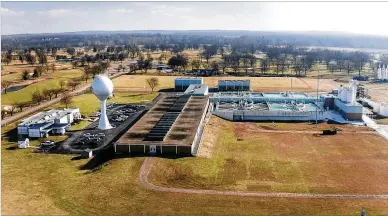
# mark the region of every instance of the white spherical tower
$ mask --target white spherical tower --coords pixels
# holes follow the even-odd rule
[[[109,96],[112,95],[113,91],[113,84],[111,80],[107,77],[102,75],[98,75],[93,81],[92,86],[91,84],[93,94],[101,101],[101,112],[98,127],[98,129],[105,130],[110,129],[112,128],[107,117],[106,110],[106,101]]]

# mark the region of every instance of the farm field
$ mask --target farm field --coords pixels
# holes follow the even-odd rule
[[[362,206],[368,211],[368,215],[379,215],[388,213],[388,200],[319,199],[275,198],[241,197],[210,195],[198,195],[174,193],[166,193],[147,190],[138,185],[139,170],[144,158],[123,158],[113,159],[94,171],[87,171],[79,170],[79,166],[83,165],[88,160],[72,160],[73,155],[42,154],[33,153],[33,149],[15,150],[8,150],[15,145],[15,141],[9,138],[15,132],[13,124],[2,129],[2,215],[22,215],[29,214],[52,215],[56,214],[85,215],[168,215],[176,214],[183,215],[286,215],[353,215],[358,214]],[[181,166],[183,161],[190,165],[190,160],[197,159],[201,168],[206,163],[204,158],[175,159],[174,161]],[[215,164],[207,163],[209,169],[201,171],[205,173],[217,169],[221,161]],[[170,172],[166,172],[160,181],[175,175]],[[297,161],[290,164],[285,163],[285,168],[290,168]],[[222,157],[227,153],[215,149]],[[234,179],[223,182],[227,185],[231,183]],[[237,175],[245,170],[235,170]],[[203,182],[203,179],[195,179],[195,181]],[[292,180],[293,176],[285,177]],[[159,161],[161,165],[167,163]],[[175,165],[170,169],[176,169]],[[105,201],[109,196],[109,202]],[[257,155],[262,159],[264,156]],[[301,185],[307,184],[303,181]],[[210,136],[208,131],[206,136]],[[156,172],[155,167],[152,172]]]
[[[251,89],[255,91],[261,91],[265,92],[276,91],[289,91],[290,89],[291,79],[282,77],[204,77],[204,83],[209,85],[209,87],[217,87],[218,83],[218,80],[223,80],[250,79],[251,81]],[[113,82],[116,91],[150,91],[150,89],[146,83],[146,79],[152,77],[157,77],[159,80],[159,86],[154,90],[157,91],[163,89],[174,88],[174,80],[179,76],[161,76],[139,75],[124,75],[113,80]],[[293,78],[293,91],[316,91],[316,79],[300,78]],[[329,91],[335,88],[339,87],[340,84],[330,79],[320,79],[320,91]]]
[[[226,121],[214,116],[206,127],[202,149],[206,152],[205,157],[172,159],[157,158],[150,175],[150,182],[168,187],[225,190],[240,191],[275,192],[349,194],[388,194],[388,188],[386,168],[388,164],[388,141],[378,135],[353,133],[339,134],[332,136],[315,136],[311,134],[269,133],[257,131],[261,129],[256,123],[235,123]]]

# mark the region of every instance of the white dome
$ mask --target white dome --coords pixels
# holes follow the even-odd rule
[[[113,92],[113,84],[111,80],[107,77],[105,76],[99,75],[95,77],[95,78],[93,81],[92,86],[91,84],[93,94],[100,100],[106,100]]]

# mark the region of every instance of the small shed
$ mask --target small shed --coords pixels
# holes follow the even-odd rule
[[[19,138],[18,143],[18,148],[20,148],[24,149],[29,147],[29,139],[27,138]]]

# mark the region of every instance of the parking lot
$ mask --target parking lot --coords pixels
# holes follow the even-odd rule
[[[141,117],[143,113],[147,110],[147,106],[143,105],[119,104],[111,104],[107,106],[107,113],[109,121],[113,128],[108,130],[101,130],[97,129],[98,124],[99,120],[95,121],[82,130],[71,132],[69,132],[69,138],[61,144],[61,145],[58,149],[59,152],[64,153],[82,153],[92,151],[100,150],[106,147],[113,142],[119,137]],[[99,112],[97,112],[92,114],[92,116],[99,116]]]

